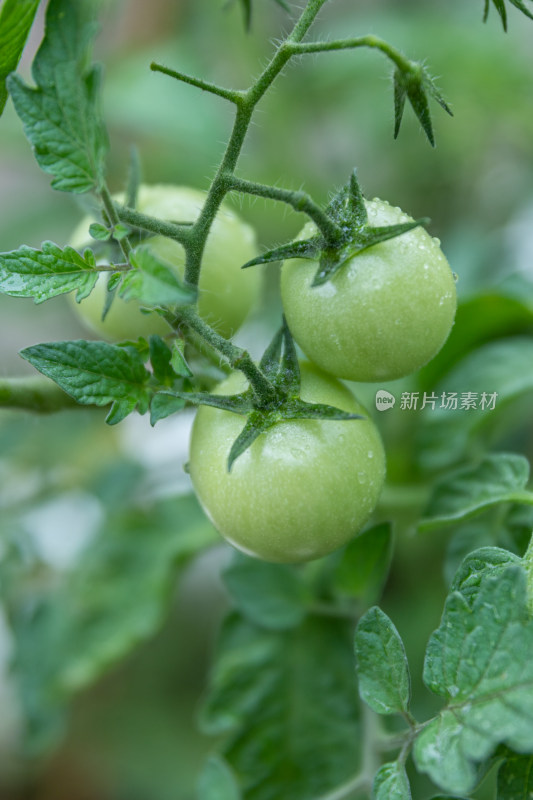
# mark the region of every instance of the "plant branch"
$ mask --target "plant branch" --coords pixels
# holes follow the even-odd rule
[[[211,83],[202,79],[195,78],[186,74],[163,66],[155,62],[151,62],[150,67],[152,71],[161,73],[167,75],[187,84],[194,86],[215,95],[219,96],[238,105],[242,100],[244,94],[240,91],[227,89]]]
[[[100,196],[110,225],[114,226],[118,225],[120,221],[112,198],[106,185],[104,185],[100,190]],[[129,257],[132,250],[128,237],[125,237],[118,240],[119,245],[127,261],[129,261]]]
[[[0,379],[0,408],[9,409],[25,410],[40,413],[51,413],[70,408],[82,408],[79,404],[49,379],[42,377],[32,377]]]
[[[339,240],[342,233],[340,229],[333,221],[312,199],[308,194],[302,191],[293,191],[285,189],[261,184],[238,178],[234,176],[228,182],[231,190],[262,197],[283,202],[291,206],[295,211],[307,214],[323,234],[329,244],[334,244]]]
[[[339,51],[364,47],[379,50],[384,54],[403,72],[409,71],[411,63],[401,52],[394,48],[384,40],[372,34],[361,37],[338,40],[327,42],[289,42],[284,45],[289,51],[291,55],[301,55],[306,54]]]
[[[166,317],[173,327],[182,322],[197,334],[211,347],[222,355],[234,369],[241,370],[250,383],[260,406],[266,406],[273,402],[276,398],[275,388],[253,361],[248,352],[233,344],[228,340],[221,336],[201,319],[193,308],[184,307],[180,309],[179,314],[175,317]]]
[[[117,204],[115,208],[120,221],[140,229],[157,235],[161,235],[175,240],[183,244],[187,241],[192,227],[192,223],[174,223],[160,220],[155,217],[141,213],[134,209]]]

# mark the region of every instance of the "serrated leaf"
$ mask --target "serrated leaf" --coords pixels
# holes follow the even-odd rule
[[[152,335],[149,339],[150,362],[153,370],[154,376],[161,385],[172,386],[177,377],[171,365],[171,350],[161,338],[159,335]]]
[[[38,8],[40,0],[4,0],[0,13],[0,115],[2,114],[8,95],[5,81],[8,75],[16,69],[21,56]]]
[[[283,630],[293,628],[302,622],[307,612],[308,592],[295,569],[285,565],[273,564],[236,554],[231,564],[223,572],[224,582],[233,600],[243,615],[259,626],[275,630]]]
[[[113,404],[111,422],[117,422],[136,408],[143,414],[147,410],[150,396],[148,386],[150,374],[145,368],[142,359],[134,349],[97,341],[74,340],[70,341],[39,344],[22,350],[19,354],[38,370],[51,379],[80,404],[102,406]]]
[[[529,463],[523,455],[498,453],[487,456],[477,465],[456,470],[439,482],[433,492],[423,517],[418,526],[419,531],[424,532],[433,530],[464,520],[482,512],[492,506],[504,503],[517,503],[522,502],[533,505],[533,493],[525,490],[529,477]]]
[[[170,265],[159,258],[151,248],[149,243],[136,248],[131,255],[131,262],[134,268],[125,275],[121,285],[118,290],[121,297],[126,300],[134,299],[149,307],[159,306],[168,307],[191,304],[196,300],[196,290],[185,285]]]
[[[335,590],[342,595],[357,599],[373,598],[379,594],[389,569],[392,556],[392,531],[390,523],[382,523],[364,531],[352,540],[347,546],[332,576]]]
[[[377,713],[382,714],[402,713],[408,710],[410,699],[410,677],[406,654],[400,635],[390,619],[382,610],[374,606],[360,620],[355,631],[355,650],[360,697]]]
[[[411,800],[411,792],[409,782],[404,765],[396,761],[383,764],[374,777],[372,789],[372,796],[373,800]]]
[[[504,572],[509,565],[520,565],[521,559],[516,555],[504,549],[496,547],[482,547],[467,556],[462,563],[456,573],[451,584],[450,593],[459,592],[468,603],[472,604],[484,579],[489,576],[496,578]]]
[[[279,800],[286,797],[292,800],[309,800],[333,790],[356,773],[360,759],[361,734],[358,701],[353,685],[353,658],[350,646],[350,624],[343,620],[308,617],[301,626],[285,631],[273,631],[258,627],[233,613],[224,623],[207,695],[200,718],[203,729],[211,735],[227,734],[224,750],[225,757],[241,779],[243,795],[250,800]]]
[[[181,397],[169,392],[157,392],[153,397],[150,404],[150,422],[153,427],[159,421],[181,410],[185,407],[185,400]]]
[[[99,189],[103,182],[107,139],[101,118],[99,102],[100,71],[96,68],[87,68],[90,43],[96,30],[94,20],[95,4],[88,0],[78,0],[74,4],[67,0],[51,0],[47,9],[45,37],[33,63],[32,72],[37,88],[29,88],[18,75],[12,74],[8,79],[7,84],[17,112],[22,121],[26,135],[32,145],[36,159],[43,170],[53,176],[52,187],[58,190],[80,193]]]
[[[166,500],[144,508],[131,507],[131,485],[130,502],[126,511],[112,513],[86,549],[78,564],[59,581],[40,583],[30,605],[18,593],[8,599],[13,612],[12,621],[14,646],[13,659],[21,689],[21,700],[29,733],[29,745],[39,754],[52,743],[50,737],[61,733],[59,721],[72,695],[93,683],[112,666],[124,658],[158,629],[168,611],[169,597],[173,595],[180,570],[193,556],[216,541],[217,535],[192,495]]]
[[[241,800],[242,795],[238,786],[236,778],[226,761],[219,756],[211,756],[206,762],[200,774],[198,782],[197,800]]]
[[[497,785],[497,796],[498,800],[526,800],[533,796],[533,755],[509,754],[498,770]]]
[[[53,243],[44,241],[40,251],[23,245],[16,251],[0,253],[0,291],[10,296],[33,298],[36,303],[40,303],[55,296],[78,289],[77,300],[84,298],[92,291],[99,275],[92,262],[78,254],[72,247],[62,249]]]
[[[516,337],[485,344],[469,354],[456,365],[435,388],[436,396],[455,394],[460,400],[465,388],[476,398],[479,406],[482,397],[494,396],[494,404],[469,410],[438,407],[423,415],[419,441],[419,458],[422,465],[433,469],[445,467],[461,459],[474,442],[478,443],[485,425],[497,415],[500,407],[520,396],[533,391],[533,338]]]
[[[245,263],[242,267],[243,269],[262,264],[286,260],[292,258],[300,258],[313,259],[318,255],[323,239],[317,236],[307,240],[292,242],[270,250]]]
[[[427,648],[423,680],[433,692],[446,698],[448,705],[420,733],[415,743],[414,756],[418,769],[426,773],[443,791],[468,794],[475,787],[478,776],[478,765],[485,761],[499,744],[504,743],[516,751],[530,752],[533,748],[533,622],[528,613],[525,569],[518,565],[509,565],[496,578],[489,574],[482,576],[477,590],[469,602],[457,590],[448,597],[440,627],[431,637]]]

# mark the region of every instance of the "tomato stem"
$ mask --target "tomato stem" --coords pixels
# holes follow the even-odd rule
[[[84,408],[71,397],[63,391],[49,378],[31,376],[22,378],[8,378],[0,380],[0,408],[8,408],[31,411],[38,413],[51,413],[70,408]]]

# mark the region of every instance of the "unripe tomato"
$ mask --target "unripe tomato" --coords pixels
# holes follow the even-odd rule
[[[432,238],[421,226],[400,236],[375,245],[353,257],[327,283],[315,287],[311,285],[318,266],[318,262],[305,259],[291,259],[283,264],[281,276],[281,290],[284,309],[290,330],[307,357],[328,372],[340,378],[358,381],[384,381],[403,377],[417,370],[432,358],[442,347],[453,324],[456,307],[456,292],[453,274],[437,240]],[[369,224],[373,226],[395,225],[412,219],[400,210],[376,198],[366,202]],[[298,238],[307,238],[315,232],[314,224],[308,223]]]
[[[254,270],[241,270],[241,265],[258,254],[254,231],[229,208],[222,205],[213,223],[205,247],[200,278],[198,307],[200,315],[223,336],[230,337],[240,326],[259,295],[262,276]],[[91,295],[75,306],[82,319],[93,331],[110,339],[128,339],[155,334],[164,335],[170,331],[169,325],[156,313],[143,314],[136,301],[124,301],[119,296],[115,298],[105,320],[101,320],[106,292],[106,277],[102,275]],[[140,212],[166,220],[178,222],[195,222],[205,200],[205,193],[188,187],[165,185],[143,186],[139,188],[137,208]],[[181,244],[162,236],[149,238],[150,247],[183,277],[186,254]],[[76,250],[92,244],[87,231],[93,220],[87,216],[74,231],[71,244]],[[122,201],[124,196],[117,195],[115,199]]]
[[[228,411],[202,406],[197,413],[192,430],[190,454],[190,472],[194,488],[203,507],[216,528],[231,544],[250,555],[274,562],[300,562],[321,557],[345,544],[360,531],[370,516],[377,502],[385,477],[385,455],[378,430],[368,415],[345,386],[310,364],[302,364],[301,396],[305,401],[328,404],[346,411],[364,415],[364,419],[335,421],[299,419],[280,422],[259,436],[233,464],[231,472],[227,472],[227,460],[232,444],[243,428],[244,418]],[[217,394],[241,393],[247,384],[240,373],[234,373],[216,388]]]

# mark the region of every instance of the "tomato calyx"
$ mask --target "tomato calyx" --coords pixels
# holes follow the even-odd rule
[[[241,432],[233,444],[228,457],[227,466],[229,472],[238,457],[243,454],[260,435],[276,424],[287,420],[300,419],[320,419],[343,420],[364,419],[361,415],[346,412],[329,405],[305,402],[300,396],[300,370],[294,342],[284,318],[282,325],[265,351],[259,364],[259,368],[273,389],[269,398],[260,401],[251,387],[237,395],[219,395],[206,392],[176,392],[175,395],[194,405],[207,405],[248,417]]]
[[[391,239],[429,222],[427,218],[386,226],[372,226],[368,224],[368,217],[363,196],[354,170],[349,180],[333,198],[326,210],[327,215],[335,222],[341,231],[338,242],[332,243],[327,241],[323,235],[318,234],[304,240],[298,240],[268,251],[244,264],[243,269],[256,265],[296,258],[310,259],[319,262],[319,266],[314,277],[312,285],[317,286],[325,284],[351,259],[376,244]]]

